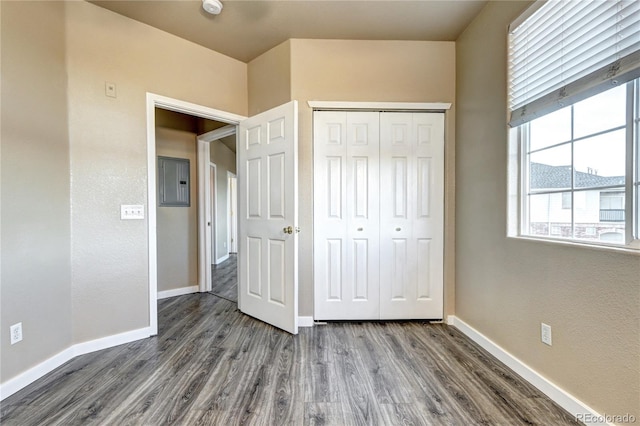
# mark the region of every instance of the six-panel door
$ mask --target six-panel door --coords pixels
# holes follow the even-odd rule
[[[293,101],[245,120],[239,124],[238,165],[240,171],[238,178],[239,243],[238,258],[239,308],[243,312],[294,334],[298,333],[297,236],[297,157],[297,102]]]
[[[379,216],[378,175],[379,131],[378,112],[315,112],[314,117],[314,156],[315,160],[314,177],[314,279],[316,287],[314,317],[318,319],[377,319],[379,315]]]
[[[380,319],[441,319],[443,315],[443,248],[444,174],[444,113],[383,113],[380,117],[381,122],[380,155],[382,159],[380,170],[380,193],[388,202],[381,203],[380,216],[381,225],[380,230],[380,274],[381,288]]]

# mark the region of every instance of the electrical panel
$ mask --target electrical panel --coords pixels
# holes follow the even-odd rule
[[[160,207],[190,207],[190,163],[188,159],[165,157],[158,156],[158,202]]]

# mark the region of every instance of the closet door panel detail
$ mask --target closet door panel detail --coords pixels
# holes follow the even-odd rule
[[[388,197],[395,202],[381,204],[380,219],[380,252],[381,256],[380,271],[381,286],[380,319],[440,319],[443,314],[443,256],[444,126],[444,115],[439,113],[381,113],[380,154],[382,159],[388,158],[392,161],[381,161],[380,169],[381,197]],[[403,251],[398,251],[401,240]]]
[[[314,120],[314,318],[319,319],[377,319],[379,315],[379,279],[378,272],[379,254],[378,247],[379,209],[378,192],[379,125],[377,113],[315,112]]]
[[[314,316],[316,320],[381,319],[442,319],[443,313],[444,113],[315,111],[314,116]]]

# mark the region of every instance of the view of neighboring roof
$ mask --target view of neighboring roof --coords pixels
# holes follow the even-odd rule
[[[531,162],[530,165],[530,189],[556,189],[571,188],[571,166],[552,166],[544,164]],[[574,180],[575,178],[574,187],[579,188],[613,186],[618,185],[623,186],[625,182],[625,176],[601,176],[594,173],[587,173],[579,171],[575,171]]]

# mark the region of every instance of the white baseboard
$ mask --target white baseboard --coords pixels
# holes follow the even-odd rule
[[[314,321],[312,316],[298,316],[298,326],[301,327],[313,327],[314,325]]]
[[[151,329],[148,327],[127,332],[73,345],[26,371],[0,385],[0,401],[12,395],[77,356],[131,342],[132,341],[143,339],[151,336]]]
[[[456,328],[491,354],[571,414],[586,425],[610,425],[605,421],[597,421],[604,420],[605,416],[600,415],[594,410],[565,391],[547,379],[478,331],[460,319],[454,316],[447,316],[447,324]],[[584,421],[590,419],[595,421]]]
[[[73,346],[66,349],[15,377],[1,384],[0,385],[0,401],[3,400],[13,394],[62,365],[74,357],[74,351]]]
[[[229,254],[227,254],[223,256],[217,259],[216,258],[215,264],[217,265],[229,259]]]
[[[152,335],[151,331],[149,327],[143,328],[101,338],[77,344],[72,347],[74,351],[74,356],[77,356],[113,347],[149,337]]]
[[[195,286],[183,287],[169,290],[161,291],[157,292],[157,300],[194,293],[199,292],[199,286]]]

